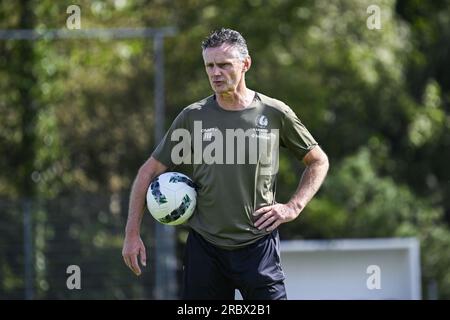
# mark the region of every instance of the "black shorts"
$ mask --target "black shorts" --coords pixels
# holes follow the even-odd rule
[[[206,300],[210,299],[217,300],[234,300],[235,289],[238,289],[245,300],[270,300],[287,299],[284,283],[285,277],[281,267],[279,249],[279,236],[277,230],[248,246],[233,250],[222,249],[208,242],[196,232],[191,230],[187,239],[183,269],[183,289],[182,298],[189,300],[199,299]]]

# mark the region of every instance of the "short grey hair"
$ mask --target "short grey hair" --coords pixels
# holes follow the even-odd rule
[[[206,48],[218,47],[225,43],[235,46],[238,50],[241,56],[241,60],[247,58],[249,54],[246,41],[241,34],[237,31],[231,29],[221,28],[220,30],[216,30],[211,33],[202,43],[202,48],[203,52]]]

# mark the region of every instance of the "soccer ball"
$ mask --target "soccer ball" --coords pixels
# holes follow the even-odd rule
[[[192,215],[195,209],[196,203],[196,192],[195,185],[191,179],[185,175],[177,172],[166,172],[154,179],[149,186],[146,197],[147,203],[147,207],[152,216],[158,221],[163,224],[170,225],[178,225],[187,221]]]

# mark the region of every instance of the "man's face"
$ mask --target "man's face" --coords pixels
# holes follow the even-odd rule
[[[237,48],[231,45],[225,43],[218,47],[210,48],[206,48],[203,52],[203,57],[207,74],[212,88],[215,93],[220,94],[230,92],[234,92],[243,78],[250,65],[250,58],[242,59]]]

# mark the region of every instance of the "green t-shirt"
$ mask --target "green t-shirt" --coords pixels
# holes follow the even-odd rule
[[[180,171],[188,174],[198,187],[196,210],[187,224],[211,243],[225,249],[233,249],[245,246],[257,240],[269,232],[262,230],[258,230],[254,225],[256,218],[251,214],[262,206],[275,204],[275,183],[277,175],[279,146],[287,147],[300,161],[317,143],[292,110],[282,102],[256,92],[254,101],[246,109],[235,111],[225,110],[219,106],[213,95],[184,108],[174,121],[166,134],[151,156],[169,167],[169,171]]]

